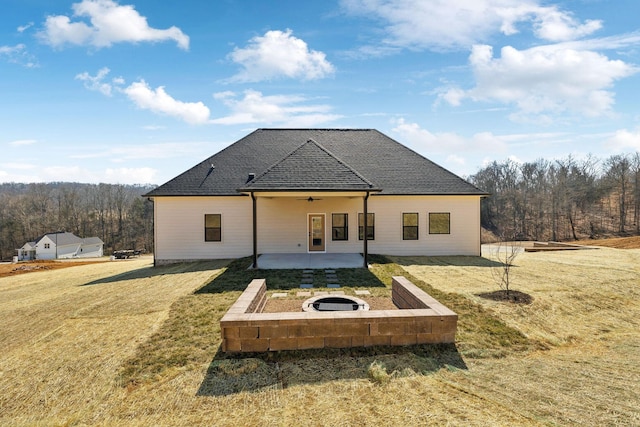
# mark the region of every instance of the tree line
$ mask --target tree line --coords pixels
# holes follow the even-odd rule
[[[118,249],[138,249],[150,252],[153,250],[153,203],[141,196],[154,188],[150,186],[109,184],[50,183],[34,183],[28,184],[6,183],[0,185],[0,259],[5,260],[15,255],[15,250],[43,235],[50,232],[67,231],[83,238],[98,236],[104,243],[104,251],[107,255]]]
[[[481,201],[481,222],[483,227],[501,238],[524,240],[544,240],[563,241],[614,235],[640,234],[640,151],[632,154],[620,154],[601,159],[591,156],[578,160],[570,156],[557,160],[540,159],[533,162],[519,163],[509,160],[493,162],[466,179],[491,195]],[[10,259],[23,244],[49,232],[68,231],[80,237],[99,237],[103,240],[105,253],[121,249],[139,249],[149,252],[153,251],[153,203],[141,196],[155,187],[151,186],[109,184],[50,183],[0,183],[0,260]]]
[[[625,235],[640,234],[640,151],[632,154],[618,154],[602,159],[591,156],[579,160],[570,156],[554,161],[541,159],[527,163],[517,163],[513,161],[493,162],[468,178],[470,182],[492,195],[481,201],[481,225],[500,237],[511,239],[564,241],[615,235]]]

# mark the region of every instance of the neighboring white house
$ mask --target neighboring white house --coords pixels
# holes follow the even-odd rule
[[[46,233],[32,242],[28,242],[17,250],[19,261],[40,259],[41,260],[46,260],[72,258],[78,258],[99,257],[103,256],[103,242],[99,237],[80,238],[71,233],[65,232]]]
[[[259,129],[146,195],[154,201],[155,263],[253,256],[255,264],[259,253],[363,253],[366,261],[368,253],[395,255],[480,255],[480,200],[488,194],[376,130],[364,129]]]

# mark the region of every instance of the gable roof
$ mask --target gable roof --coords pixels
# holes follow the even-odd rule
[[[226,148],[145,195],[149,197],[160,196],[184,196],[239,195],[238,190],[254,191],[261,190],[317,190],[320,184],[322,191],[356,190],[381,190],[379,194],[412,195],[487,195],[483,191],[396,141],[374,129],[258,129]]]
[[[33,247],[38,243],[46,236],[50,241],[54,242],[57,246],[61,246],[83,244],[103,244],[103,241],[98,237],[81,238],[69,232],[51,232],[43,235],[37,238],[35,242],[31,242]]]
[[[312,139],[304,143],[239,190],[243,191],[270,190],[277,191],[314,190],[334,191],[339,190],[370,190],[374,188],[373,184]]]
[[[58,246],[62,246],[74,244],[78,244],[82,243],[82,239],[69,232],[54,232],[52,233],[48,233],[36,239],[36,244],[40,242],[44,237],[46,237],[53,242]]]
[[[95,245],[104,244],[104,242],[98,237],[88,237],[90,238],[86,238],[82,239],[82,244],[85,245]]]

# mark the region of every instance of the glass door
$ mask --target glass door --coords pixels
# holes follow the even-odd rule
[[[325,251],[325,214],[309,214],[309,238],[308,249],[311,253],[311,251]]]

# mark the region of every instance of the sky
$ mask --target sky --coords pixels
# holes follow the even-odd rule
[[[640,151],[640,28],[638,0],[307,0],[206,0],[159,1],[155,0],[3,0],[0,6],[0,182],[41,182],[68,181],[88,183],[162,184],[258,128],[375,128],[460,176],[468,177],[492,161],[530,162],[537,159],[584,158],[591,155],[599,158]]]

